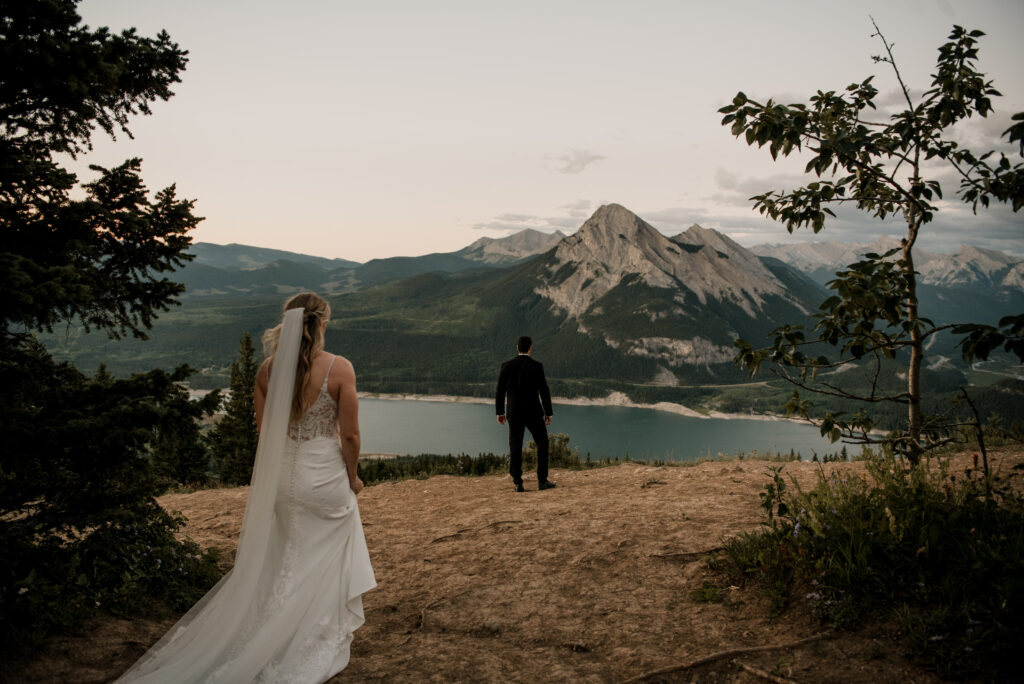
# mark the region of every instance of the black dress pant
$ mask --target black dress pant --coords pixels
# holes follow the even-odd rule
[[[547,481],[549,452],[548,437],[543,415],[526,420],[508,418],[510,458],[510,474],[514,482],[518,484],[522,482],[522,450],[525,430],[528,429],[534,441],[537,445],[537,476],[538,484]]]

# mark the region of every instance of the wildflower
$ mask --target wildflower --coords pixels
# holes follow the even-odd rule
[[[158,569],[162,564],[162,560],[158,558],[156,560],[156,565]]]
[[[822,597],[821,596],[818,592],[811,592],[806,594],[805,599],[812,600],[818,600]]]
[[[29,591],[28,587],[23,587],[19,588],[18,593],[19,595],[23,595]]]
[[[793,531],[793,535],[795,538],[798,537],[799,532],[801,528],[800,522],[798,521],[797,521],[794,526]]]

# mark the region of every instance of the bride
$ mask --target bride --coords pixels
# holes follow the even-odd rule
[[[376,586],[355,496],[364,487],[357,474],[360,440],[354,370],[349,360],[323,352],[323,339],[330,312],[327,302],[313,293],[301,293],[287,300],[281,324],[264,334],[266,358],[257,375],[255,402],[260,438],[234,566],[164,637],[127,671],[117,682],[225,682],[294,682],[302,684],[324,682],[347,666],[353,633],[363,623],[362,594]]]

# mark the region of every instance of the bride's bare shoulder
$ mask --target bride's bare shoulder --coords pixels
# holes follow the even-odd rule
[[[347,391],[354,391],[355,383],[355,373],[351,362],[346,358],[340,355],[336,355],[331,366],[328,378],[329,392],[336,401],[340,400],[342,388],[346,388]]]
[[[337,378],[341,379],[345,376],[350,376],[354,375],[354,368],[351,362],[346,358],[340,355],[335,355],[333,363],[331,367],[331,374],[332,378]]]

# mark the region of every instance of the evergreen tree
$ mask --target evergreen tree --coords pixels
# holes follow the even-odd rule
[[[191,240],[187,234],[201,219],[192,215],[193,201],[176,199],[174,186],[158,192],[151,201],[140,176],[141,160],[133,158],[112,169],[91,167],[100,177],[84,186],[85,198],[71,199],[79,179],[56,162],[54,157],[88,152],[93,129],[126,133],[129,115],[149,113],[149,103],[172,96],[170,88],[185,65],[187,55],[162,32],[154,39],[141,37],[132,30],[113,36],[105,27],[94,31],[78,25],[80,19],[71,0],[4,0],[0,5],[0,49],[5,61],[0,86],[0,215],[0,334],[9,335],[13,325],[36,330],[49,330],[60,321],[78,320],[86,329],[102,329],[115,338],[127,333],[143,338],[156,312],[169,307],[184,287],[160,275],[183,265],[190,257],[184,253]]]
[[[92,168],[99,176],[77,193],[78,179],[55,160],[89,151],[92,131],[125,132],[129,116],[149,113],[149,103],[169,97],[187,56],[163,31],[155,38],[80,26],[74,0],[0,0],[0,239],[0,549],[0,651],[38,641],[55,630],[73,625],[97,604],[122,611],[154,598],[188,602],[216,578],[211,556],[174,538],[180,523],[154,501],[162,486],[149,461],[155,438],[181,394],[178,385],[191,371],[155,371],[117,380],[103,370],[91,379],[67,363],[56,364],[32,333],[50,329],[60,322],[100,331],[115,339],[129,333],[142,339],[156,314],[172,305],[183,287],[161,275],[185,264],[190,230],[201,220],[192,214],[193,201],[177,199],[173,186],[150,196],[140,177],[141,160],[132,159],[113,169]]]
[[[250,334],[246,332],[240,341],[238,358],[231,364],[230,385],[230,395],[226,403],[225,414],[211,433],[209,440],[213,457],[217,464],[221,482],[234,485],[248,484],[251,479],[258,439],[253,394],[258,368],[255,359],[255,351]]]
[[[163,404],[152,454],[152,461],[157,475],[169,483],[204,485],[209,481],[211,455],[200,435],[200,421],[202,417],[212,415],[220,402],[219,392],[215,391],[198,400],[191,400],[186,388],[176,384],[169,392]]]

